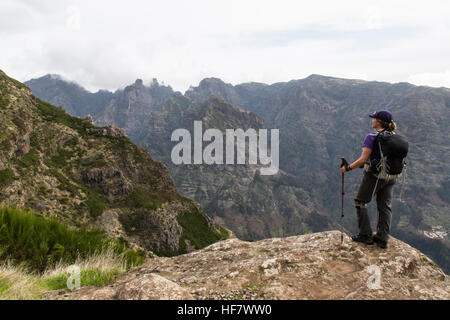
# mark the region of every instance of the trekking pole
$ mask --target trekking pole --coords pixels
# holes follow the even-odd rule
[[[344,173],[341,173],[341,178],[342,182],[341,183],[342,187],[341,196],[341,220],[340,218],[341,228],[344,215],[344,194],[345,196],[344,187]],[[348,162],[344,159],[346,158],[341,158],[341,167],[345,166],[346,167],[348,166]],[[343,231],[341,231],[341,244],[343,243],[343,239],[344,235],[343,236]]]

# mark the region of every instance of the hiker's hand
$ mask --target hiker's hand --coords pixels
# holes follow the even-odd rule
[[[345,166],[341,166],[343,167],[340,167],[340,171],[341,173],[345,173],[346,171],[346,170]]]

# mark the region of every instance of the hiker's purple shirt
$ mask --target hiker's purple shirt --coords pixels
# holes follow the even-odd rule
[[[379,132],[373,132],[375,133],[370,133],[366,135],[364,140],[363,147],[366,147],[372,149],[372,152],[370,156],[370,160],[373,160],[375,156],[375,154],[373,151],[374,146],[376,137],[378,133]],[[391,132],[387,131],[384,132],[391,135]]]

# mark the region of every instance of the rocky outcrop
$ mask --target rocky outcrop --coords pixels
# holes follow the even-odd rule
[[[124,130],[113,125],[109,125],[103,128],[91,128],[87,129],[87,132],[90,132],[99,134],[105,136],[116,137],[122,137],[126,136],[126,134]],[[87,117],[86,120],[87,121],[93,124],[92,117]]]
[[[391,239],[387,250],[354,242],[346,235],[342,245],[340,241],[340,231],[330,231],[286,238],[275,238],[252,242],[247,242],[235,239],[218,242],[198,251],[171,258],[155,258],[143,265],[132,269],[103,288],[90,287],[71,292],[52,293],[48,298],[53,299],[439,299],[448,300],[450,296],[450,280],[436,264],[417,250],[394,238]]]
[[[101,168],[89,169],[81,172],[82,181],[86,184],[90,186],[98,188],[102,193],[108,197],[108,199],[112,199],[125,196],[129,194],[133,191],[133,187],[132,183],[127,180],[122,171],[112,167],[105,167]]]

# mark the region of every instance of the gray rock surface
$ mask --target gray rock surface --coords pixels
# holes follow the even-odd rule
[[[286,238],[275,238],[252,242],[247,242],[236,239],[220,241],[201,250],[170,258],[153,258],[143,265],[132,269],[103,288],[90,287],[71,292],[65,297],[66,292],[49,295],[50,299],[345,299],[439,299],[448,300],[450,296],[450,280],[437,265],[420,252],[401,241],[392,237],[387,250],[354,242],[346,235],[342,246],[340,242],[340,231],[330,231]]]

